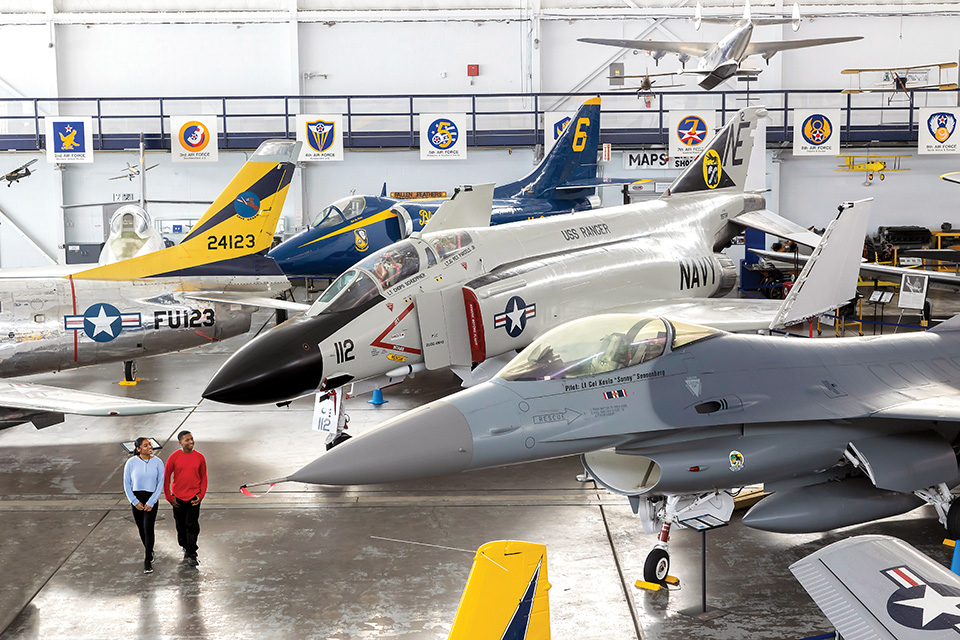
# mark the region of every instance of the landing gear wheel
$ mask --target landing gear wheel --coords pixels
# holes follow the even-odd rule
[[[960,500],[954,499],[949,508],[947,514],[947,530],[949,538],[956,540],[960,539]]]
[[[868,176],[868,181],[872,181],[874,177],[874,175],[873,173],[869,173]]]
[[[879,176],[879,178],[882,182],[885,178],[884,174],[880,173]]]
[[[127,382],[135,382],[137,374],[137,369],[136,362],[132,360],[127,360],[129,361],[124,361],[124,380]]]
[[[669,573],[670,563],[669,553],[664,549],[657,547],[652,550],[648,555],[645,562],[643,571],[644,581],[653,583],[662,584],[666,579]]]

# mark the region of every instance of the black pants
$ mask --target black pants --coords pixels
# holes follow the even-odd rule
[[[159,502],[149,511],[143,511],[137,510],[135,506],[131,505],[133,516],[138,528],[140,537],[145,549],[145,560],[152,561],[153,556],[155,536],[154,531]],[[150,498],[152,493],[148,491],[134,491],[134,495],[140,503],[145,505]]]
[[[178,542],[188,556],[196,557],[198,548],[197,541],[200,530],[199,520],[200,504],[195,505],[191,505],[189,500],[183,500],[177,499],[178,506],[173,506],[173,514],[176,525],[178,538]]]

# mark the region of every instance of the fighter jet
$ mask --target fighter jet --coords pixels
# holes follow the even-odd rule
[[[402,200],[387,197],[385,186],[380,196],[356,195],[343,198],[324,208],[309,228],[278,245],[269,254],[289,277],[324,277],[335,278],[358,261],[422,230],[445,200]],[[647,181],[597,177],[597,152],[600,136],[600,97],[587,100],[565,128],[553,148],[536,168],[520,180],[499,186],[494,190],[490,224],[495,225],[596,208],[600,203],[595,191],[597,187]]]
[[[643,570],[646,582],[662,582],[669,571],[669,534],[672,525],[685,526],[696,518],[715,524],[730,520],[737,488],[761,482],[775,494],[756,505],[743,522],[772,531],[819,531],[900,513],[927,501],[937,505],[945,523],[951,498],[945,485],[959,474],[951,443],[960,433],[960,424],[935,422],[944,398],[956,398],[960,375],[960,334],[949,325],[935,333],[896,336],[887,340],[805,340],[734,334],[695,324],[635,313],[600,313],[566,323],[536,339],[491,380],[389,420],[373,430],[345,442],[283,480],[340,485],[383,483],[581,454],[590,476],[607,489],[627,496],[647,533],[660,532]],[[804,318],[814,316],[826,295],[849,298],[856,289],[859,246],[869,210],[869,200],[844,205],[771,324],[786,316]],[[960,529],[960,509],[949,516]],[[955,354],[958,365],[945,360]]]
[[[21,166],[3,175],[3,179],[7,181],[7,186],[10,187],[14,182],[19,183],[20,179],[30,176],[32,173],[29,167],[38,161],[37,159],[33,159]]]
[[[767,62],[779,51],[797,49],[860,40],[863,36],[806,39],[763,42],[750,42],[754,27],[760,25],[792,24],[795,31],[799,29],[800,19],[799,5],[795,2],[792,18],[755,19],[751,17],[750,4],[746,1],[742,17],[738,20],[721,18],[703,18],[701,4],[697,4],[695,21],[698,31],[702,22],[721,24],[736,24],[735,29],[716,43],[610,39],[596,38],[579,38],[580,42],[652,51],[656,62],[669,52],[678,55],[684,65],[692,56],[698,58],[697,69],[681,70],[680,74],[692,74],[700,77],[699,85],[707,91],[734,76],[757,76],[759,69],[741,69],[742,62],[750,56],[761,55]]]
[[[489,377],[536,336],[566,321],[606,310],[682,314],[682,318],[734,330],[767,329],[779,305],[770,301],[719,299],[735,287],[736,268],[732,260],[719,252],[747,226],[810,243],[810,232],[766,210],[763,196],[743,190],[751,154],[763,152],[763,137],[755,146],[753,134],[764,110],[754,107],[737,112],[696,162],[692,163],[659,200],[492,227],[478,227],[489,219],[492,186],[463,191],[439,210],[422,234],[394,245],[358,263],[339,277],[306,313],[264,333],[239,349],[221,368],[203,393],[206,398],[237,405],[277,402],[353,383],[353,394],[398,382],[411,372],[452,366],[469,384]]]
[[[297,143],[282,140],[263,142],[180,245],[88,269],[82,266],[1,271],[0,281],[0,376],[9,377],[122,361],[129,380],[135,358],[185,349],[247,332],[255,306],[281,307],[284,302],[269,299],[290,286],[276,264],[266,257],[295,166]],[[106,416],[123,411],[144,413],[177,406],[146,403],[55,388],[9,382],[0,384],[0,406],[5,408],[0,428],[29,421],[40,427],[62,421],[64,412]]]

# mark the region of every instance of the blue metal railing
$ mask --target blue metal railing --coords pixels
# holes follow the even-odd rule
[[[43,117],[50,114],[91,116],[94,123],[94,148],[98,150],[135,149],[142,131],[149,149],[169,149],[170,139],[166,118],[172,115],[217,115],[220,149],[253,149],[266,139],[294,137],[297,113],[344,113],[344,148],[412,148],[418,145],[417,117],[420,113],[466,112],[470,129],[467,140],[472,147],[531,146],[544,143],[539,118],[546,111],[575,110],[579,103],[597,93],[550,93],[532,94],[508,93],[500,94],[437,94],[401,95],[130,97],[102,98],[0,98],[0,149],[36,152],[44,147]],[[668,140],[668,112],[672,109],[716,109],[722,122],[747,102],[765,105],[770,113],[766,140],[773,145],[792,143],[791,113],[798,108],[837,108],[841,110],[840,143],[846,146],[915,144],[918,122],[915,111],[922,106],[956,106],[957,91],[917,91],[887,104],[888,94],[845,95],[836,90],[685,92],[658,93],[649,108],[630,92],[603,92],[603,141],[620,148],[665,147]]]

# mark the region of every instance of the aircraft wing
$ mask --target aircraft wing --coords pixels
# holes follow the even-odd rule
[[[852,41],[861,40],[863,36],[848,36],[844,37],[802,39],[783,41],[757,42],[751,42],[747,47],[745,56],[758,55],[762,55],[767,58],[780,51],[791,50]]]
[[[886,408],[870,415],[873,417],[909,420],[939,420],[953,422],[960,422],[960,392],[952,394],[907,402]]]
[[[820,241],[821,237],[795,223],[768,210],[746,212],[731,221],[741,226],[755,229],[811,247],[816,246]]]
[[[940,177],[942,180],[955,183],[960,185],[960,172],[952,172],[941,175]]]
[[[620,178],[598,177],[597,178],[568,181],[554,188],[561,190],[570,190],[599,187],[602,186],[611,186],[627,184],[637,184],[650,182],[650,179],[644,179],[638,180],[631,178]]]
[[[960,589],[960,578],[907,543],[889,536],[863,535],[835,542],[791,565],[789,569],[845,640],[910,640],[924,638],[945,638],[957,635],[952,627],[922,627],[941,614],[933,609],[933,602]]]
[[[947,62],[945,63],[932,63],[909,66],[870,68],[853,68],[841,70],[841,74],[847,74],[849,75],[867,72],[888,72],[895,73],[899,71],[904,72],[911,70],[938,67],[941,69],[948,69],[958,67],[958,62]]]
[[[38,414],[71,414],[91,416],[133,416],[164,412],[191,407],[188,405],[160,403],[36,384],[0,381],[0,406],[9,409],[20,410],[19,414],[10,416],[13,420],[7,420],[7,416],[0,416],[0,427],[9,426],[13,423],[29,421]],[[56,423],[43,419],[44,424],[36,423],[38,427]]]
[[[644,50],[654,52],[672,53],[679,55],[695,56],[699,57],[704,55],[713,45],[711,43],[658,41],[646,40],[606,39],[601,38],[579,38],[578,41],[587,43],[618,47]]]
[[[751,332],[768,329],[782,303],[777,300],[764,300],[728,298],[681,298],[675,299],[652,300],[641,304],[626,305],[620,308],[611,309],[608,313],[636,313],[644,315],[667,317],[671,319],[708,326],[730,332]]]
[[[304,312],[312,305],[291,301],[253,295],[242,292],[192,292],[183,294],[185,298],[196,300],[245,305],[273,309],[280,309],[295,312]]]

